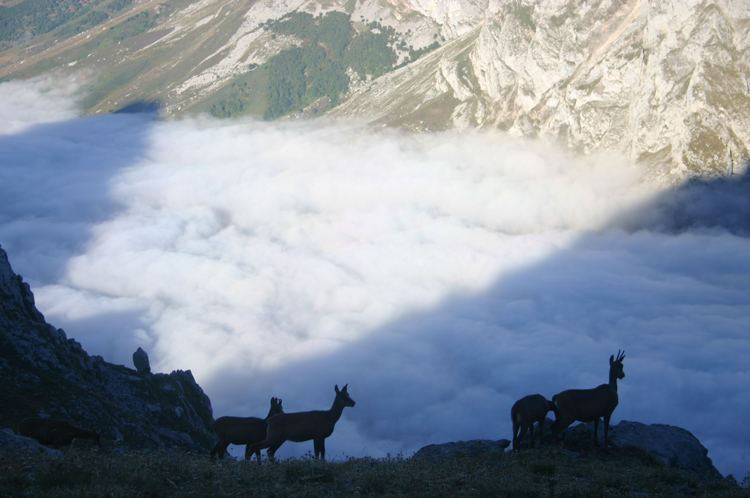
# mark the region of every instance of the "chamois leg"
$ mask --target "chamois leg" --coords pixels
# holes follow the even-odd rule
[[[532,421],[529,425],[529,448],[532,449],[534,448],[534,424]]]
[[[538,435],[539,447],[541,450],[542,445],[543,429],[544,423],[544,419],[541,419],[538,424]]]
[[[609,453],[610,451],[608,444],[608,432],[611,415],[612,414],[607,414],[604,418],[604,447],[606,452]]]
[[[556,441],[560,433],[569,427],[576,419],[562,418],[557,418],[553,423],[551,428],[553,440]]]
[[[254,453],[259,453],[261,450],[269,447],[269,443],[268,445],[266,439],[265,441],[251,445],[246,445],[245,456],[245,460],[249,461]]]
[[[594,426],[593,441],[595,446],[597,447],[599,446],[598,437],[598,432],[599,418],[597,417],[594,421]]]
[[[520,451],[518,439],[519,431],[521,430],[521,426],[518,422],[514,421],[513,422],[513,450],[516,451]]]
[[[275,453],[278,449],[283,443],[284,441],[280,442],[280,443],[273,445],[270,446],[267,452],[267,456],[269,460],[274,461],[275,461]]]
[[[314,441],[314,452],[316,458],[321,458],[325,461],[325,438],[315,438]]]
[[[214,454],[218,455],[218,459],[223,459],[227,448],[229,444],[230,443],[224,443],[220,441],[215,445],[215,446],[211,453],[212,458]]]
[[[520,447],[523,440],[528,430],[528,425],[527,425],[523,423],[520,426],[520,433],[519,433],[517,438],[516,439],[517,447],[517,451],[520,451]],[[516,447],[516,445],[514,445],[514,450]]]

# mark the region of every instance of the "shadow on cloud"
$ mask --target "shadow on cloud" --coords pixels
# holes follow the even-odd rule
[[[145,103],[128,113],[77,118],[58,122],[34,125],[16,134],[0,135],[0,157],[4,158],[0,172],[0,239],[8,252],[18,273],[24,275],[33,275],[32,282],[55,282],[61,277],[70,258],[83,252],[95,225],[113,216],[121,206],[111,197],[110,180],[122,170],[138,162],[147,150],[149,134],[158,109],[158,104]]]
[[[343,344],[334,352],[263,371],[239,371],[227,367],[203,386],[235,415],[259,415],[273,396],[283,398],[287,412],[327,408],[333,399],[333,384],[347,384],[357,407],[347,410],[327,446],[330,455],[362,455],[409,454],[425,445],[455,440],[511,438],[510,408],[517,399],[537,392],[549,397],[564,389],[594,387],[607,381],[609,356],[625,349],[625,379],[620,382],[620,404],[612,419],[676,425],[692,431],[711,451],[710,455],[721,472],[742,475],[749,469],[750,432],[743,416],[750,408],[750,375],[745,362],[750,353],[750,298],[747,291],[750,280],[750,230],[750,180],[747,174],[738,177],[691,181],[680,187],[660,194],[626,214],[615,216],[603,231],[583,233],[578,240],[532,266],[505,274],[482,293],[450,295],[435,308],[401,317],[356,341]],[[298,456],[312,451],[312,443],[285,443],[278,456]]]
[[[718,230],[744,237],[750,236],[750,177],[750,166],[746,166],[744,174],[739,175],[708,179],[693,178],[678,188],[663,193],[651,202],[616,219],[614,225],[623,227],[630,230],[647,230],[675,234],[691,231]]]

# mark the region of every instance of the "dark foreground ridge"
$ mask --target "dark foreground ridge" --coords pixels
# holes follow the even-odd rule
[[[202,454],[156,450],[139,450],[120,452],[66,448],[64,458],[51,458],[28,452],[0,451],[0,495],[60,497],[78,496],[149,497],[221,496],[226,497],[424,497],[514,497],[527,498],[548,497],[573,498],[596,497],[750,497],[750,490],[739,486],[733,479],[700,479],[677,468],[658,462],[650,454],[635,447],[616,448],[609,454],[571,455],[558,445],[520,452],[480,452],[474,455],[460,454],[437,461],[419,457],[358,458],[331,462],[311,458],[289,459],[263,465],[229,459],[214,462]]]
[[[210,427],[213,417],[210,401],[195,381],[190,371],[177,370],[169,374],[151,374],[149,368],[132,369],[106,362],[99,356],[89,356],[75,340],[67,338],[65,332],[50,325],[36,308],[30,286],[13,272],[5,252],[0,246],[0,428],[10,428],[17,431],[17,423],[28,417],[50,417],[68,420],[75,425],[101,433],[103,444],[114,441],[124,448],[180,448],[188,450],[210,450],[214,442]],[[136,362],[142,365],[143,355],[137,354]]]

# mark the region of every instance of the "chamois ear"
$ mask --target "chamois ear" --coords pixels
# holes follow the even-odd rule
[[[610,365],[612,365],[614,361],[614,355],[611,355],[609,362],[610,362]]]
[[[341,392],[345,392],[343,393],[347,392],[347,390],[348,384],[347,384],[342,388]]]
[[[337,385],[335,385],[335,390],[336,394],[339,394],[340,393],[339,389]]]

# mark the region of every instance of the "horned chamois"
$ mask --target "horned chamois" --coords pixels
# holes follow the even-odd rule
[[[618,352],[617,358],[610,356],[610,362],[609,383],[601,385],[593,389],[581,390],[567,390],[553,396],[553,402],[557,408],[557,418],[551,428],[553,439],[557,439],[558,435],[575,421],[586,422],[594,422],[594,433],[593,438],[595,446],[599,446],[597,435],[599,419],[604,418],[604,447],[608,452],[608,429],[611,416],[619,402],[617,390],[617,380],[625,377],[622,361],[625,357],[624,351]]]
[[[326,411],[312,411],[292,413],[285,413],[277,415],[268,420],[266,439],[258,444],[247,446],[245,456],[246,460],[255,452],[268,448],[267,457],[272,458],[279,447],[286,441],[301,442],[313,440],[315,457],[325,458],[325,439],[332,434],[336,423],[340,418],[345,407],[354,407],[355,403],[347,392],[348,383],[340,391],[336,384],[335,389],[336,395],[331,409]]]

